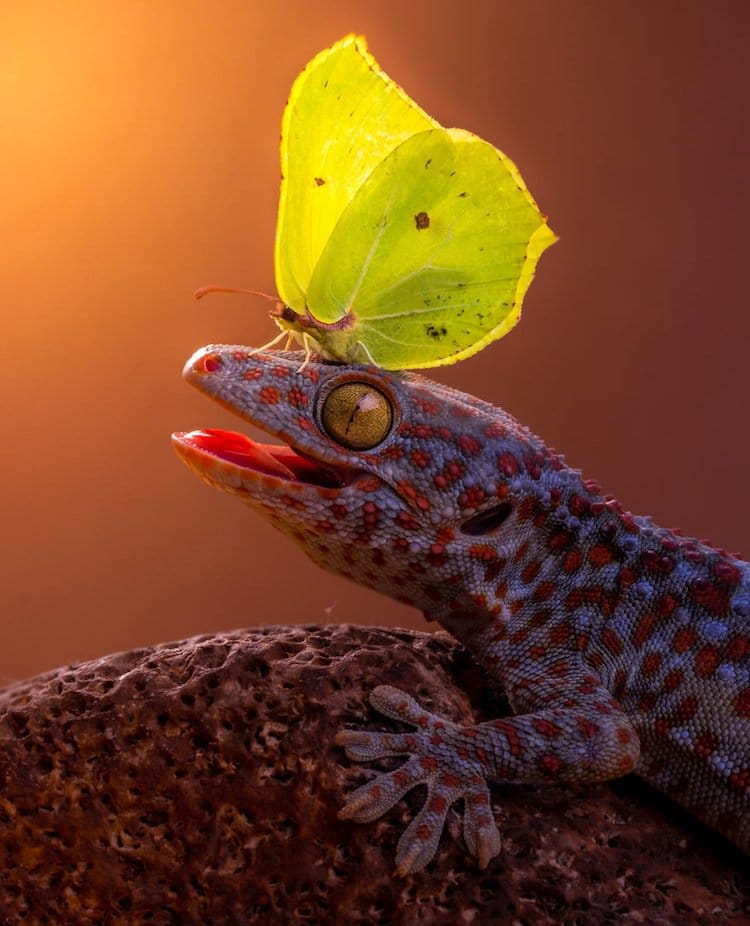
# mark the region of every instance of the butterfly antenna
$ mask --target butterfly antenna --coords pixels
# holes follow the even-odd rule
[[[217,285],[207,285],[196,290],[193,294],[194,298],[198,301],[208,294],[217,293],[227,293],[249,295],[257,296],[277,304],[281,301],[278,298],[266,293],[249,289],[242,288],[228,287]]]

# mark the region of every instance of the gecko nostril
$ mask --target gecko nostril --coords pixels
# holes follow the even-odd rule
[[[196,369],[201,372],[205,372],[209,373],[217,371],[221,366],[221,361],[216,355],[206,355],[200,359],[196,365]]]

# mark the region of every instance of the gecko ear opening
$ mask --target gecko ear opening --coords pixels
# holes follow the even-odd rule
[[[498,528],[507,518],[513,509],[509,502],[503,502],[473,516],[467,520],[461,525],[460,529],[462,533],[474,536],[482,535],[490,532]]]

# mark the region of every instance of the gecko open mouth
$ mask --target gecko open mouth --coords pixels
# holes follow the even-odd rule
[[[175,443],[185,449],[190,449],[249,471],[274,477],[289,482],[297,482],[330,488],[340,488],[348,484],[357,475],[355,471],[336,470],[326,466],[288,445],[274,445],[258,443],[242,433],[218,429],[204,429],[188,432],[179,432],[173,435]]]

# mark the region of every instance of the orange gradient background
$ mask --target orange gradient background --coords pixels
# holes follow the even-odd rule
[[[293,79],[310,56],[351,30],[364,32],[383,67],[442,124],[464,126],[498,145],[515,160],[561,241],[543,257],[518,329],[473,359],[435,372],[435,378],[502,404],[635,511],[750,555],[749,307],[748,288],[750,5],[743,2],[414,2],[126,2],[34,3],[5,4],[0,18],[1,402],[2,412],[2,638],[0,674],[5,680],[112,651],[225,628],[277,623],[344,621],[425,627],[420,614],[319,571],[281,535],[234,500],[202,486],[175,457],[168,442],[171,430],[235,426],[233,418],[182,383],[180,369],[196,347],[211,342],[264,343],[274,332],[262,303],[220,295],[197,305],[190,297],[195,287],[214,282],[272,290],[280,114]]]

